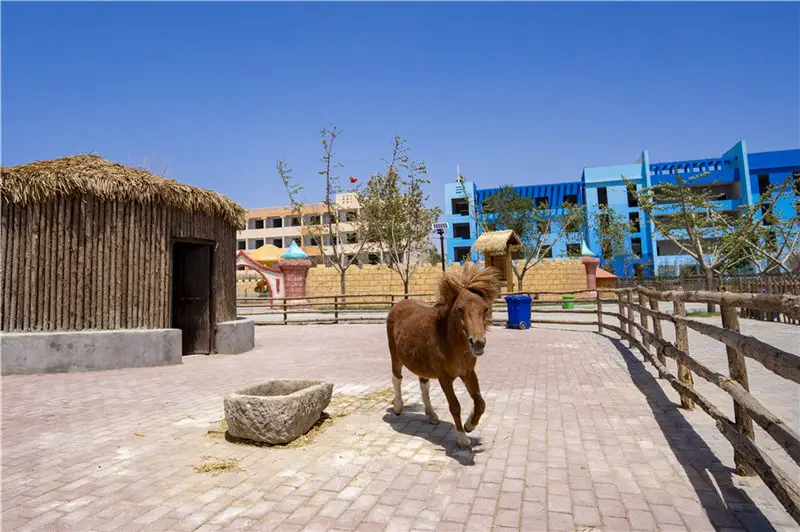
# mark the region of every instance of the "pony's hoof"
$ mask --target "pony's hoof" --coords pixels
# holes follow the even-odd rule
[[[464,429],[466,433],[468,433],[472,432],[475,428],[475,427],[471,422],[467,421],[464,425]]]
[[[426,416],[430,423],[437,425],[441,422],[440,421],[436,413],[430,412],[432,413],[426,413]]]
[[[465,450],[471,450],[471,443],[469,437],[465,433],[461,432],[456,432],[456,439],[458,447]]]
[[[403,404],[394,403],[393,408],[395,415],[401,415],[403,411]]]

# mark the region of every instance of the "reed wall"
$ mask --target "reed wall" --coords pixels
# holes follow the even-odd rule
[[[171,269],[170,250],[172,238],[202,239],[216,242],[212,276],[215,322],[235,319],[236,278],[235,273],[235,228],[221,218],[169,209],[162,205],[100,201],[90,197],[65,197],[45,203],[24,206],[3,202],[0,206],[0,248],[2,252],[0,263],[0,316],[3,331],[43,331],[99,329],[163,328],[171,325]]]

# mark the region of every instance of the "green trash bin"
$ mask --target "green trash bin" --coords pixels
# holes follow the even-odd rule
[[[562,305],[562,309],[567,309],[569,310],[574,309],[574,302],[575,296],[573,295],[563,295],[562,298],[563,302]]]

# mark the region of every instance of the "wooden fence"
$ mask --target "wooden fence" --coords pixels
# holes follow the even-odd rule
[[[319,296],[291,298],[271,299],[264,297],[239,298],[237,302],[238,316],[267,316],[273,319],[256,319],[256,325],[318,324],[359,323],[385,323],[385,314],[396,303],[407,298],[433,303],[439,295],[435,293],[412,293],[407,295],[386,293],[388,294],[352,294],[333,296]],[[510,294],[503,294],[493,303],[493,312],[502,312],[506,310],[505,295],[528,295],[533,298],[532,307],[538,307],[559,305],[563,302],[552,300],[539,300],[541,295],[575,295],[589,292],[585,290],[557,292],[514,292]],[[574,299],[569,302],[577,304],[595,304],[595,298],[589,299]],[[589,311],[574,309],[573,313],[590,313],[595,314],[595,310]],[[505,325],[505,320],[493,320],[494,325]],[[540,309],[535,312],[550,313],[553,309]],[[538,323],[538,319],[532,319],[530,323]]]
[[[721,291],[739,293],[751,293],[779,295],[800,295],[800,276],[791,274],[771,275],[733,274],[719,277],[715,279],[716,285]],[[628,278],[620,278],[617,286],[624,287],[642,286],[662,291],[671,290],[705,290],[705,278],[696,276],[682,277],[660,277],[644,279]],[[779,312],[768,312],[755,309],[742,308],[741,317],[765,321],[776,321],[795,324],[800,324],[800,320]]]

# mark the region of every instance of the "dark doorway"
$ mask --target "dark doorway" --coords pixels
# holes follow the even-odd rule
[[[172,250],[172,327],[182,331],[182,346],[183,354],[210,354],[212,342],[212,248],[209,244],[175,241]]]

